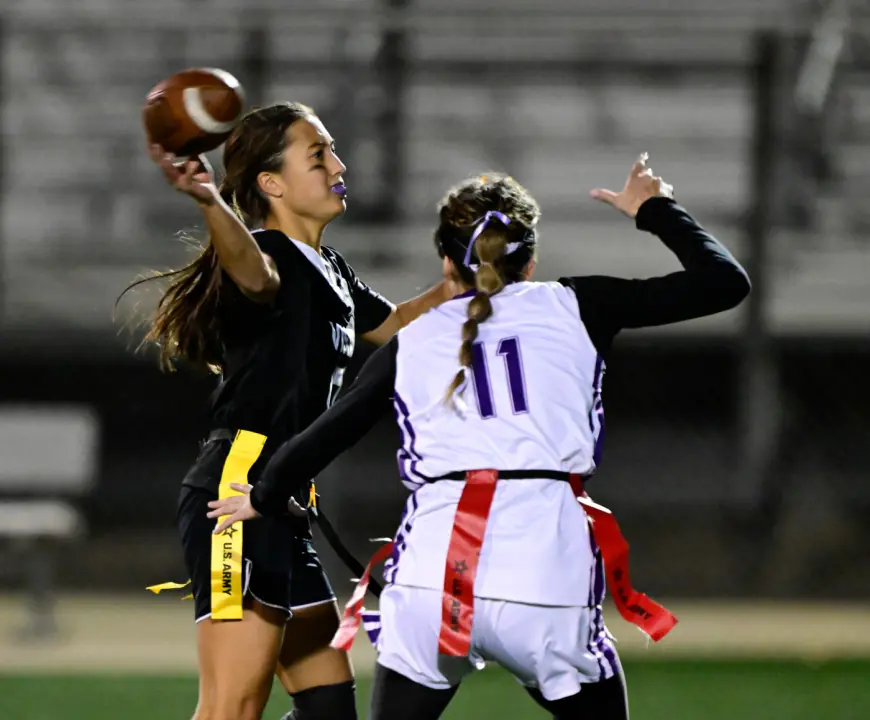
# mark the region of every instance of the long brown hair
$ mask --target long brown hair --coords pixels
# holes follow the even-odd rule
[[[507,283],[520,280],[526,267],[535,254],[537,245],[535,227],[540,217],[540,209],[535,199],[511,177],[500,175],[488,175],[467,180],[451,189],[439,205],[440,224],[435,233],[435,241],[441,255],[450,257],[462,282],[477,289],[468,306],[466,322],[462,325],[462,342],[459,357],[461,367],[448,388],[446,399],[451,404],[456,391],[464,383],[473,358],[473,344],[479,335],[479,325],[493,315],[491,297],[503,289]],[[509,222],[505,225],[503,220],[487,221],[487,213],[498,214]],[[474,239],[475,231],[483,221],[487,224]]]
[[[199,255],[187,265],[176,270],[154,273],[131,283],[119,296],[118,301],[131,289],[145,282],[168,279],[168,284],[157,305],[156,311],[140,347],[152,342],[158,346],[160,367],[172,371],[177,360],[182,359],[197,367],[217,373],[222,370],[223,354],[218,309],[220,298],[221,274],[216,253],[210,242],[204,245],[193,241],[201,250]],[[270,210],[269,202],[259,188],[257,180],[259,173],[280,171],[287,142],[287,131],[296,121],[316,115],[312,109],[299,103],[284,103],[249,111],[224,145],[223,160],[225,175],[220,184],[220,195],[249,228],[254,229],[264,224]]]

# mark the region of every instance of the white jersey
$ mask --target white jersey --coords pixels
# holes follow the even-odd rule
[[[284,514],[291,494],[365,434],[394,402],[398,424],[404,437],[398,460],[405,484],[413,490],[394,542],[394,553],[386,565],[386,578],[392,585],[444,591],[447,551],[464,482],[435,478],[472,469],[557,471],[590,474],[598,463],[603,422],[600,393],[604,365],[598,352],[608,352],[616,335],[623,329],[665,325],[726,311],[740,303],[750,290],[749,278],[731,254],[670,198],[651,198],[638,209],[636,226],[659,236],[683,266],[683,270],[644,280],[602,276],[564,277],[557,283],[514,283],[493,297],[494,315],[480,326],[461,417],[444,403],[446,390],[457,371],[462,326],[466,321],[469,297],[457,297],[419,318],[371,356],[344,397],[278,451],[250,494],[252,506],[263,514]],[[503,479],[497,483],[475,576],[475,595],[486,600],[594,608],[595,612],[568,615],[589,617],[592,639],[604,632],[599,607],[605,589],[602,565],[586,517],[567,482],[540,478],[528,480]],[[398,593],[394,597],[411,598],[420,593]],[[461,562],[449,575],[462,574]]]
[[[604,419],[600,395],[604,365],[581,321],[576,294],[560,283],[513,283],[492,298],[494,314],[479,326],[472,376],[463,394],[464,411],[459,413],[444,402],[447,388],[459,368],[460,330],[467,317],[468,296],[454,299],[429,312],[400,332],[396,359],[395,410],[404,441],[397,458],[404,482],[412,491],[386,571],[387,582],[442,590],[445,562],[456,509],[464,485],[463,481],[426,481],[451,472],[487,468],[502,470],[541,469],[590,475],[596,468]],[[475,580],[475,596],[546,605],[584,606],[591,603],[593,562],[586,517],[567,482],[541,479],[500,481],[496,489]]]

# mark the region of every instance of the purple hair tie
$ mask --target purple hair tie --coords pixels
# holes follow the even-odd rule
[[[504,214],[498,211],[489,211],[483,216],[472,224],[477,226],[472,236],[465,254],[463,264],[468,267],[471,267],[471,254],[476,241],[491,220],[494,218],[498,220],[507,227],[511,223],[510,218]]]

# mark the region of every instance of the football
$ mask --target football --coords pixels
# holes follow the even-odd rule
[[[226,71],[212,68],[194,68],[179,72],[161,81],[148,93],[143,113],[143,120],[149,144],[160,144],[166,151],[182,157],[190,157],[213,150],[221,145],[240,121],[244,112],[244,91],[238,80]]]

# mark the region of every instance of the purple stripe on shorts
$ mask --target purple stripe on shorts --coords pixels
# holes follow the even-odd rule
[[[377,643],[380,635],[382,625],[379,611],[370,611],[366,610],[361,615],[362,624],[373,646],[377,647]]]
[[[609,679],[615,675],[619,666],[615,648],[605,628],[599,641],[599,645],[607,662],[607,672],[600,678],[603,680]],[[602,629],[604,625],[602,621]]]
[[[398,565],[402,552],[407,548],[406,539],[406,535],[411,531],[413,524],[413,516],[416,512],[418,508],[418,502],[415,491],[409,497],[405,505],[399,527],[395,536],[393,543],[393,549],[391,554],[384,565],[384,579],[386,583],[390,584],[394,582],[398,569]]]
[[[612,645],[603,620],[603,609],[600,607],[595,610],[596,618],[595,622],[596,628],[596,647],[600,655],[604,660],[601,679],[608,679],[614,674],[615,668],[615,651]],[[603,664],[599,662],[600,668]]]
[[[615,673],[617,665],[615,650],[604,622],[602,604],[605,596],[606,586],[603,559],[593,535],[590,532],[590,545],[594,555],[593,572],[593,579],[591,591],[593,602],[593,611],[592,626],[594,654],[597,658],[602,680],[611,678]]]
[[[598,549],[592,531],[591,523],[589,523],[589,538],[593,561],[591,565],[590,572],[589,591],[587,604],[590,609],[590,621],[587,648],[589,652],[596,660],[601,678],[605,677],[605,669],[602,659],[602,655],[598,643],[598,629],[595,608],[597,604],[596,580],[598,567]]]

